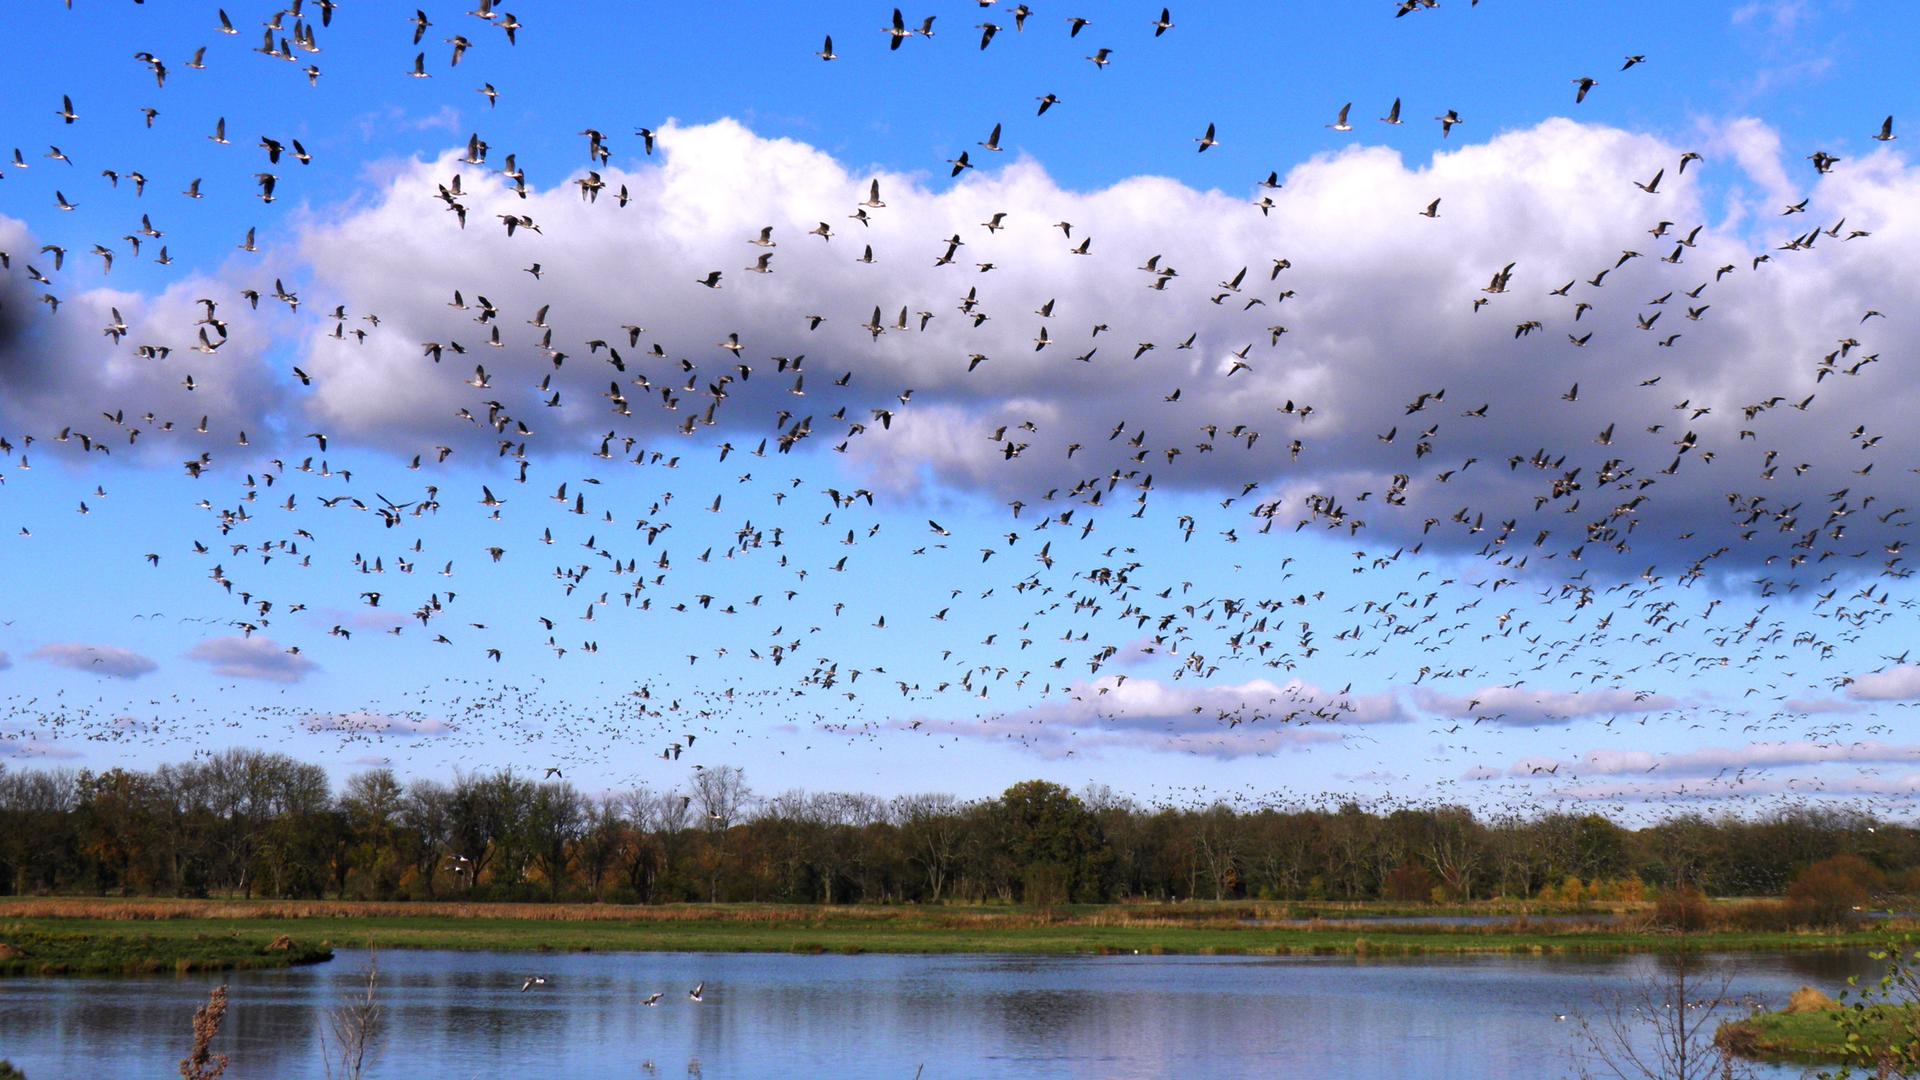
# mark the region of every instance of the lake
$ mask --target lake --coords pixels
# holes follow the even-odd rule
[[[812,1077],[943,1078],[1392,1077],[1412,1079],[1573,1076],[1574,1023],[1555,1014],[1598,1014],[1597,995],[1654,973],[1668,960],[1656,957],[1051,957],[740,954],[506,954],[392,951],[377,957],[390,1028],[370,1077]],[[220,976],[15,979],[0,981],[0,1051],[35,1080],[173,1077],[190,1041],[191,1014]],[[230,1013],[218,1047],[231,1055],[230,1080],[323,1078],[318,1016],[351,988],[369,960],[365,952],[343,951],[328,965],[229,975]],[[1733,976],[1729,990],[1778,1007],[1801,984],[1835,991],[1850,974],[1875,971],[1864,951],[1744,954],[1711,960]],[[522,993],[520,985],[531,973],[548,977],[549,986]],[[704,1002],[689,1001],[687,990],[704,980]],[[664,995],[658,1008],[639,1004],[655,990]],[[1798,1077],[1799,1069],[1775,1069],[1768,1077]]]

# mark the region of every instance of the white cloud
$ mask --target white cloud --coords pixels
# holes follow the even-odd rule
[[[355,736],[417,736],[426,737],[450,734],[453,728],[441,719],[411,715],[400,715],[362,711],[312,715],[303,722],[306,729],[313,732],[335,732]]]
[[[1876,798],[1912,799],[1920,796],[1920,772],[1898,777],[1858,776],[1809,778],[1772,776],[1745,780],[1737,784],[1728,779],[1717,781],[1699,778],[1611,783],[1569,784],[1553,789],[1555,797],[1588,801],[1739,801],[1752,802],[1775,797],[1795,804],[1815,796],[1839,799]]]
[[[278,643],[264,637],[250,636],[209,639],[195,644],[186,655],[190,658],[210,665],[214,674],[224,677],[287,683],[298,682],[318,666],[302,655],[290,652]]]
[[[1842,714],[1862,711],[1866,706],[1854,702],[1826,699],[1791,698],[1784,702],[1784,711],[1789,713],[1813,715],[1818,714]]]
[[[973,720],[936,720],[894,721],[887,726],[999,742],[1013,742],[1052,758],[1070,753],[1133,749],[1193,753],[1222,758],[1249,756],[1342,741],[1342,726],[1398,723],[1410,719],[1392,693],[1366,695],[1334,694],[1298,680],[1283,683],[1255,680],[1236,685],[1186,685],[1132,677],[1111,676],[1073,685],[1062,697],[1018,712]]]
[[[1920,665],[1908,664],[1892,667],[1883,671],[1855,676],[1847,689],[1847,696],[1856,701],[1894,701],[1920,698]]]
[[[74,759],[83,756],[77,751],[36,737],[14,734],[0,733],[0,757]]]
[[[1790,35],[1809,17],[1808,0],[1750,0],[1734,9],[1730,16],[1731,23],[1737,26],[1753,26],[1775,35]]]
[[[1566,779],[1570,776],[1654,774],[1661,776],[1697,776],[1838,763],[1871,764],[1920,761],[1920,745],[1896,745],[1870,740],[1844,744],[1830,744],[1807,741],[1754,743],[1737,747],[1709,747],[1677,753],[1657,753],[1653,751],[1596,749],[1565,762],[1541,756],[1515,762],[1507,774],[1521,777]],[[1554,775],[1535,771],[1536,767],[1549,768],[1557,764],[1562,767]]]
[[[158,670],[158,664],[149,658],[129,650],[113,646],[76,643],[43,645],[28,656],[33,659],[39,660],[72,670],[110,677],[134,679]]]
[[[1713,163],[1678,172],[1679,147],[1645,135],[1553,120],[1412,164],[1386,148],[1360,147],[1299,165],[1265,218],[1240,196],[1144,176],[1092,192],[1065,191],[1025,158],[941,190],[887,174],[871,228],[847,220],[870,178],[801,143],[759,138],[733,121],[665,129],[653,164],[600,170],[609,190],[626,186],[632,205],[588,204],[564,181],[517,199],[494,172],[445,157],[399,170],[374,200],[302,238],[318,292],[384,318],[367,343],[309,341],[316,424],[411,451],[494,434],[453,414],[497,399],[540,440],[585,442],[610,429],[647,440],[708,414],[725,434],[773,435],[776,410],[816,416],[814,446],[840,445],[875,484],[909,491],[930,481],[1007,496],[1120,472],[1161,486],[1230,486],[1259,479],[1297,521],[1309,494],[1332,494],[1376,531],[1479,548],[1511,517],[1518,546],[1547,528],[1546,552],[1586,543],[1595,557],[1638,521],[1634,545],[1654,558],[1686,521],[1694,554],[1738,536],[1723,509],[1730,488],[1788,503],[1834,487],[1821,462],[1857,464],[1858,448],[1790,409],[1743,415],[1741,406],[1816,393],[1812,364],[1840,335],[1871,334],[1864,351],[1919,345],[1907,327],[1857,327],[1864,309],[1920,305],[1920,284],[1895,271],[1911,260],[1920,178],[1887,152],[1859,159],[1811,188],[1820,216],[1733,232],[1712,223],[1696,184]],[[1777,135],[1749,120],[1721,131],[1720,144],[1773,200],[1788,190]],[[1907,407],[1898,388],[1841,378],[1817,386],[1821,406],[1884,428]],[[1748,261],[1787,231],[1840,218],[1875,232],[1869,243],[1827,239],[1755,271]],[[493,300],[505,349],[484,346],[490,329],[447,305],[454,289]],[[466,231],[423,194],[458,173],[470,215]],[[1610,459],[1659,484],[1616,497],[1598,477]],[[1722,554],[1758,561],[1795,537],[1761,530]],[[745,273],[761,226],[774,226],[773,274]],[[877,305],[889,325],[907,307],[911,329],[872,339],[859,328]],[[541,305],[564,361],[558,372],[534,346],[546,330],[528,325]],[[1181,274],[1159,293],[1137,267],[1154,255]],[[767,357],[804,355],[807,397]],[[422,342],[461,342],[469,352],[436,365],[420,355]],[[1759,479],[1763,452],[1816,469]],[[1508,293],[1489,298],[1479,288],[1509,261],[1516,265]],[[1696,223],[1708,226],[1675,267],[1659,262]],[[544,232],[505,236],[501,213],[532,216]],[[971,288],[989,321],[976,328],[955,307]],[[531,388],[550,374],[563,407],[544,409]],[[1444,387],[1445,403],[1409,418],[1405,404]],[[587,340],[613,342],[629,370],[617,373]],[[1383,505],[1396,473],[1409,477],[1405,507]],[[1536,505],[1555,479],[1577,472],[1578,488]],[[738,333],[747,380],[716,343]],[[634,415],[615,416],[606,394],[618,381]],[[1539,448],[1558,468],[1507,467]],[[965,241],[951,266],[933,266],[952,235]],[[1415,456],[1419,431],[1437,422],[1431,456]],[[1251,369],[1229,376],[1231,354],[1249,344]],[[1305,422],[1277,411],[1286,400],[1315,406]],[[1574,350],[1567,333],[1592,329],[1596,348]],[[1669,407],[1682,399],[1713,410],[1674,418]],[[647,327],[639,348],[626,347],[623,323]],[[1241,423],[1261,437],[1251,446],[1226,434]],[[1657,217],[1676,223],[1659,241],[1645,235]],[[1665,169],[1658,196],[1632,187]],[[1635,316],[1659,314],[1658,333],[1637,331]],[[831,243],[805,234],[820,220],[835,228]],[[719,291],[693,283],[712,269],[724,274]],[[1694,430],[1697,452],[1681,456],[1673,444]],[[1107,438],[1119,419],[1141,444]],[[1006,228],[991,235],[980,224],[1003,210]],[[1543,329],[1516,341],[1513,327],[1530,319]],[[1653,346],[1670,332],[1683,335],[1674,352]],[[1414,214],[1439,195],[1439,220]],[[1218,288],[1246,266],[1240,293]],[[1452,519],[1464,504],[1483,532]],[[488,388],[465,386],[485,364]],[[1644,256],[1612,269],[1626,247]],[[1685,303],[1712,309],[1689,323]],[[707,392],[733,374],[718,404]],[[1575,324],[1576,299],[1596,306]],[[849,424],[824,419],[845,404]],[[1278,257],[1293,268],[1267,280]],[[877,266],[854,259],[871,244]],[[1486,402],[1486,419],[1459,415]],[[1043,324],[1053,345],[1033,348]]]
[[[1424,711],[1459,719],[1472,718],[1507,726],[1527,726],[1561,724],[1595,716],[1651,713],[1676,708],[1681,703],[1666,695],[1610,688],[1582,691],[1549,691],[1516,686],[1488,686],[1463,694],[1448,694],[1425,687],[1416,688],[1413,694],[1415,704]]]
[[[366,342],[328,337],[332,324],[237,312],[233,339],[191,394],[178,387],[181,365],[58,365],[72,385],[21,358],[50,350],[0,348],[0,388],[40,416],[98,414],[97,399],[238,427],[264,416],[413,454],[438,446],[492,447],[487,402],[500,402],[507,436],[541,449],[593,447],[610,430],[651,444],[685,423],[707,440],[774,437],[779,410],[815,420],[806,450],[840,446],[873,483],[909,492],[930,482],[1007,497],[1119,474],[1129,486],[1232,488],[1255,481],[1291,526],[1314,495],[1336,500],[1362,535],[1479,549],[1513,524],[1509,550],[1643,559],[1786,560],[1844,474],[1869,460],[1845,429],[1891,430],[1920,403],[1881,366],[1816,382],[1815,364],[1843,336],[1861,339],[1848,359],[1920,348],[1906,321],[1859,323],[1864,310],[1919,310],[1920,173],[1883,148],[1797,187],[1786,174],[1777,134],[1751,120],[1729,123],[1713,137],[1770,201],[1810,196],[1808,215],[1713,219],[1701,200],[1713,159],[1679,173],[1681,146],[1647,135],[1555,119],[1413,163],[1386,148],[1359,146],[1298,165],[1264,217],[1248,197],[1144,176],[1085,193],[1061,189],[1038,162],[1022,158],[942,188],[888,173],[869,228],[848,219],[871,177],[802,142],[760,138],[734,121],[662,129],[659,157],[600,172],[610,192],[587,204],[566,177],[533,175],[521,200],[496,171],[444,156],[394,167],[375,191],[304,227],[295,260],[312,312],[342,303]],[[190,343],[197,285],[121,305],[142,339]],[[312,388],[291,399],[257,357],[293,328]],[[1728,493],[1803,508],[1798,530],[1747,527],[1726,511]],[[58,321],[92,349],[114,293],[72,297]],[[1771,251],[1781,240],[1844,218],[1871,238],[1820,237],[1809,251]],[[430,192],[458,175],[470,221],[464,232]],[[1872,515],[1854,515],[1844,550],[1872,549],[1884,531]],[[745,273],[764,225],[774,227],[773,274]],[[873,339],[859,327],[877,305],[890,325],[905,306],[911,328]],[[1160,292],[1138,268],[1153,256],[1180,273]],[[805,355],[805,397],[770,359]],[[531,215],[542,231],[506,236],[497,214]],[[955,308],[971,289],[988,320],[977,328]],[[1481,293],[1494,271],[1515,264],[1506,294]],[[1411,416],[1406,405],[1444,387],[1445,401]],[[589,340],[618,347],[627,370],[617,372]],[[501,312],[488,327],[473,321],[480,295]],[[953,235],[963,239],[952,266],[933,266]],[[1308,420],[1278,411],[1288,400],[1315,408]],[[1246,346],[1251,369],[1229,375],[1233,354]],[[425,359],[424,341],[467,348]],[[632,415],[616,415],[609,385],[617,383]],[[1386,505],[1398,475],[1406,478],[1403,505]],[[831,243],[806,234],[820,220],[834,226]],[[1665,170],[1657,196],[1632,186]],[[712,269],[724,274],[718,291],[694,283]],[[638,348],[626,345],[625,324],[646,327]],[[738,359],[718,347],[732,333],[744,347]],[[1590,330],[1593,346],[1576,350],[1567,335]],[[1659,240],[1646,235],[1656,219],[1675,223]],[[537,345],[550,330],[559,368]],[[1415,214],[1439,196],[1439,219]],[[1239,293],[1219,287],[1247,268]],[[1699,223],[1697,246],[1674,250]]]
[[[13,273],[0,273],[0,419],[33,426],[48,435],[65,427],[89,436],[97,452],[126,456],[164,448],[168,455],[184,449],[212,454],[217,465],[244,431],[253,445],[271,437],[267,419],[286,409],[283,392],[263,361],[283,314],[269,298],[258,312],[237,297],[237,287],[219,279],[195,275],[155,295],[102,288],[71,292],[47,255],[25,255],[43,245],[21,222],[0,216],[0,251],[15,250]],[[198,324],[205,310],[196,299],[214,297],[228,336]],[[103,333],[117,309],[128,332],[118,343]],[[34,286],[24,274],[29,263],[54,280],[53,286]],[[77,250],[67,251],[65,274],[72,274],[81,260],[98,260]],[[193,351],[203,331],[220,347],[210,354]],[[56,295],[61,302],[57,312],[40,301],[41,295]],[[141,346],[170,350],[166,355],[140,356]],[[76,436],[66,447],[77,454],[82,444]]]

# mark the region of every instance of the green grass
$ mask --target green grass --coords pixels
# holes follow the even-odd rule
[[[57,921],[0,922],[0,940],[9,947],[0,951],[0,975],[137,974],[283,967],[332,959],[331,949],[310,939],[296,940],[282,949],[273,947],[279,935],[206,923],[193,927],[168,927],[165,933],[124,923],[109,927],[80,927]]]
[[[1049,913],[1019,908],[935,907],[816,907],[773,905],[673,905],[658,907],[422,904],[60,901],[0,903],[0,941],[24,949],[24,957],[0,963],[0,973],[40,970],[92,971],[167,970],[180,963],[213,968],[290,962],[264,948],[283,934],[302,945],[484,951],[1087,954],[1117,953],[1247,955],[1603,954],[1633,952],[1706,952],[1859,947],[1883,941],[1882,932],[1716,932],[1686,936],[1593,925],[1542,926],[1517,923],[1470,927],[1248,925],[1243,908],[1200,905],[1075,907]]]
[[[1836,1021],[1837,1012],[1826,1011],[1792,1014],[1783,1012],[1769,1013],[1722,1025],[1716,1034],[1715,1042],[1742,1057],[1764,1061],[1806,1064],[1834,1064],[1846,1062],[1847,1030]],[[1908,1039],[1908,1026],[1920,1017],[1900,1015],[1899,1010],[1879,1009],[1871,1013],[1861,1033],[1867,1046],[1885,1046]]]

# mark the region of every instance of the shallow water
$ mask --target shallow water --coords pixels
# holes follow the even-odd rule
[[[392,951],[377,958],[391,1027],[370,1077],[832,1077],[941,1078],[1352,1077],[1556,1077],[1573,1075],[1574,1025],[1555,1016],[1597,1011],[1597,995],[1658,971],[1664,960],[1648,956],[1591,958],[1483,956],[1396,958],[809,956],[785,954],[507,954]],[[174,1075],[187,1046],[192,1013],[219,977],[25,978],[0,981],[0,1050],[34,1080],[148,1078]],[[363,952],[344,951],[328,965],[230,975],[230,1014],[219,1047],[231,1055],[230,1080],[324,1078],[318,1032],[320,1013],[349,990],[368,960]],[[1801,984],[1831,989],[1874,967],[1863,952],[1747,954],[1715,960],[1733,975],[1730,991],[1777,1006]],[[549,977],[546,989],[518,990],[526,975]],[[706,1001],[688,1001],[687,990],[704,979]],[[657,1008],[639,1002],[656,989],[665,995]]]

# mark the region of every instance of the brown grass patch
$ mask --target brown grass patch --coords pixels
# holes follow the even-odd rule
[[[1811,987],[1801,987],[1791,994],[1788,1005],[1784,1011],[1790,1014],[1799,1014],[1835,1011],[1839,1006],[1831,997],[1823,992]]]

